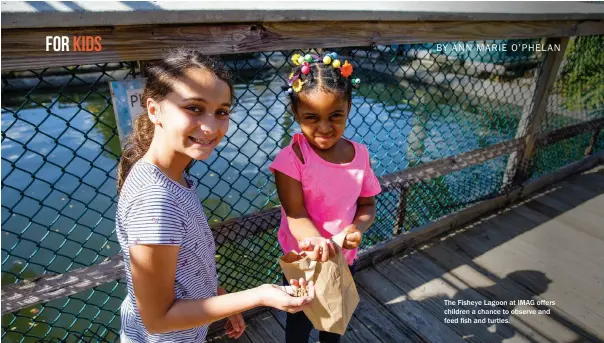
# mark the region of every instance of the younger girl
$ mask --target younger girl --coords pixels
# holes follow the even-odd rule
[[[342,65],[334,52],[324,56],[294,55],[292,59],[297,67],[289,77],[287,89],[291,99],[291,109],[303,133],[295,134],[291,144],[278,153],[270,168],[275,175],[277,190],[282,206],[282,217],[278,235],[279,241],[284,251],[303,250],[313,259],[325,261],[335,255],[335,248],[330,238],[342,231],[346,232],[343,253],[354,274],[353,263],[363,234],[373,222],[376,210],[375,197],[381,190],[379,183],[371,168],[368,150],[364,145],[343,138],[350,109],[353,83],[358,83],[359,79],[351,80],[352,67],[347,61]],[[287,343],[308,342],[312,324],[303,313],[288,314],[286,324],[286,339]],[[340,335],[320,331],[320,342],[339,342]]]
[[[193,50],[179,49],[171,53],[163,60],[152,65],[149,69],[142,103],[146,113],[137,117],[132,135],[127,143],[118,167],[118,186],[119,198],[116,216],[116,230],[124,256],[127,284],[127,295],[121,307],[121,342],[204,342],[209,323],[228,317],[226,328],[229,337],[237,338],[242,335],[245,325],[239,313],[257,306],[270,306],[293,313],[299,311],[312,300],[313,290],[310,286],[310,297],[298,298],[291,296],[292,288],[265,285],[229,295],[217,283],[214,239],[196,193],[196,185],[185,172],[194,160],[206,160],[227,132],[233,92],[229,74],[224,65]],[[299,286],[298,281],[292,280],[292,286]]]

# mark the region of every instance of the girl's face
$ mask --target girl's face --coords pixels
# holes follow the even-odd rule
[[[300,94],[299,100],[297,106],[293,110],[297,120],[306,139],[314,146],[320,149],[325,150],[334,146],[343,135],[346,127],[347,120],[351,105],[349,101],[340,95],[320,90],[315,90]]]
[[[228,130],[229,122],[229,115],[231,104],[231,92],[228,84],[216,77],[212,72],[198,68],[191,68],[185,72],[185,78],[174,84],[172,92],[158,105],[150,99],[148,103],[149,115],[156,125],[161,126],[161,130],[156,129],[155,133],[162,136],[162,142],[173,150],[196,160],[202,160],[208,158],[224,136]]]

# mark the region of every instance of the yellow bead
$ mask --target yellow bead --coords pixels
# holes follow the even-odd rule
[[[339,60],[335,60],[332,62],[332,66],[335,68],[339,68],[341,66],[341,62]]]
[[[323,59],[324,64],[328,64],[327,65],[331,64],[332,60],[330,56],[325,56]]]
[[[298,64],[301,65],[303,64],[305,60],[303,56],[300,56],[298,59]]]

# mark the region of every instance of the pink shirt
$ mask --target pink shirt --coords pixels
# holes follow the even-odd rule
[[[343,164],[336,164],[325,161],[314,151],[302,133],[296,133],[293,138],[291,144],[278,153],[274,161],[269,168],[272,173],[276,170],[301,182],[304,196],[304,203],[311,220],[324,238],[329,238],[341,232],[344,228],[352,223],[357,209],[357,201],[359,197],[370,197],[379,194],[381,190],[380,184],[371,168],[369,153],[366,147],[359,143],[348,141],[354,146],[355,156],[351,162]],[[279,243],[285,253],[294,250],[298,250],[298,242],[291,233],[288,224],[286,215],[282,207],[281,212],[282,217],[278,234]],[[349,265],[353,263],[358,249],[344,250],[344,255]],[[298,143],[303,157],[304,163],[297,157],[292,147],[294,143]]]

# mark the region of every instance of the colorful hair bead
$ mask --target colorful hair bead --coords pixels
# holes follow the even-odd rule
[[[349,64],[347,60],[346,60],[344,64],[340,69],[341,75],[345,77],[348,77],[352,75],[353,70],[353,66],[350,64]]]
[[[305,82],[301,79],[302,75],[308,75],[311,71],[311,63],[323,63],[326,65],[330,65],[334,68],[340,70],[340,75],[346,78],[350,77],[353,72],[353,66],[346,60],[343,64],[338,58],[338,54],[334,52],[328,52],[321,56],[319,55],[304,54],[306,55],[293,54],[291,58],[292,62],[297,66],[301,66],[297,73],[293,72],[290,74],[286,84],[281,88],[290,94],[301,91]],[[349,80],[353,85],[357,85],[361,83],[359,78]]]
[[[292,89],[296,92],[300,92],[302,89],[303,84],[304,86],[304,82],[299,79],[296,79],[292,85]]]
[[[302,55],[297,54],[293,54],[295,55],[292,55],[291,60],[294,64],[295,65],[299,65],[299,60],[301,56]]]

